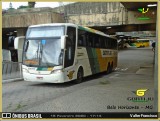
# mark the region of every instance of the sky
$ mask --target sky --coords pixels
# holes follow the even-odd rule
[[[58,7],[59,6],[59,2],[36,2],[35,7],[53,7],[51,8],[55,7]],[[27,6],[28,4],[28,2],[11,2],[12,3],[12,7],[16,9],[20,6],[23,5],[23,6]],[[10,2],[6,2],[2,2],[2,9],[8,9],[10,5]],[[63,2],[63,4],[74,3],[72,2]]]

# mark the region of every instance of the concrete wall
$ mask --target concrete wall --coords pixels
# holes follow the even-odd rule
[[[78,3],[72,4],[65,6],[65,13],[68,17],[68,22],[74,23],[82,25],[93,26],[101,26],[112,25],[116,25],[127,24],[126,16],[127,14],[124,7],[123,7],[121,3],[117,2],[80,2]]]
[[[149,10],[147,13],[143,14],[137,11],[128,11],[128,24],[139,24],[152,23],[156,23],[157,12],[153,11],[154,10]],[[137,19],[141,17],[147,17],[151,19],[148,20],[139,20]]]
[[[26,9],[18,10],[14,10],[3,15],[2,18],[2,28],[14,28],[23,27],[27,27],[31,25],[39,24],[50,23],[59,23],[64,22],[63,16],[62,16],[58,13],[53,12],[48,9],[43,10],[39,9],[37,11],[36,7],[35,9]]]
[[[136,18],[140,16],[143,14],[139,12],[138,11],[129,11],[126,9],[124,7],[120,2],[78,2],[73,4],[65,5],[63,9],[63,7],[61,7],[63,15],[55,12],[60,12],[60,10],[57,6],[57,8],[31,8],[19,10],[14,10],[4,14],[2,18],[2,26],[3,28],[22,27],[28,27],[29,25],[42,24],[46,23],[65,22],[64,20],[64,16],[66,16],[66,22],[68,22],[86,26],[107,26],[118,25],[135,24],[156,23],[156,14],[155,12],[154,14],[152,10],[150,10],[145,14],[142,15],[144,15],[148,16],[152,19],[148,20],[139,20]]]
[[[115,12],[119,12],[121,5],[119,2],[77,2],[79,3],[70,4],[65,6],[65,9],[68,15],[77,14],[97,14],[108,13]]]
[[[110,13],[108,14],[97,14],[87,15],[71,16],[68,17],[68,21],[71,23],[80,24],[78,25],[93,26],[104,26],[115,25],[119,25],[126,24],[126,21],[123,21],[122,23],[122,14],[120,13]]]
[[[129,11],[126,9],[124,7],[120,2],[77,2],[79,3],[75,3],[67,5],[64,6],[64,15],[67,16],[67,22],[73,23],[81,25],[92,26],[107,26],[114,25],[133,24],[141,24],[152,23],[156,23],[156,13],[153,12],[153,10],[150,10],[145,14],[140,13],[137,9],[137,11]],[[146,16],[152,18],[149,20],[138,20],[137,18],[141,16]],[[54,11],[60,12],[58,8],[54,8]]]

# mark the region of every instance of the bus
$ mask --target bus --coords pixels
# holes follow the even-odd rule
[[[144,47],[149,47],[150,45],[150,40],[148,39],[139,39],[135,40],[132,41],[130,40],[125,41],[124,46],[127,47],[135,47],[139,48]]]
[[[70,23],[53,23],[51,24],[47,24],[35,25],[29,26],[24,40],[22,59],[22,67],[23,77],[25,81],[41,82],[52,83],[62,83],[74,80],[74,82],[78,83],[82,82],[84,77],[102,72],[106,72],[109,73],[116,68],[117,64],[117,40],[114,38],[107,35],[102,32],[86,27],[81,26]]]
[[[142,47],[149,47],[150,45],[150,40],[148,39],[137,39],[135,45],[136,43],[136,46],[137,48]]]

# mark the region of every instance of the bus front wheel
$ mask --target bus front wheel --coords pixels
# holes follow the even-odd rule
[[[76,84],[77,82],[77,84],[82,82],[83,78],[83,68],[81,66],[78,70],[77,74],[77,78],[75,82]]]

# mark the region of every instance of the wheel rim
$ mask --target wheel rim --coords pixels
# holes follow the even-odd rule
[[[76,84],[77,83],[78,83],[82,82],[83,78],[83,71],[80,69],[77,74]]]
[[[108,65],[107,70],[107,74],[111,73],[110,72],[110,65]]]
[[[112,72],[113,68],[113,63],[110,68],[110,74]]]
[[[77,78],[80,82],[82,79],[82,72],[80,70],[78,73],[78,78]]]

